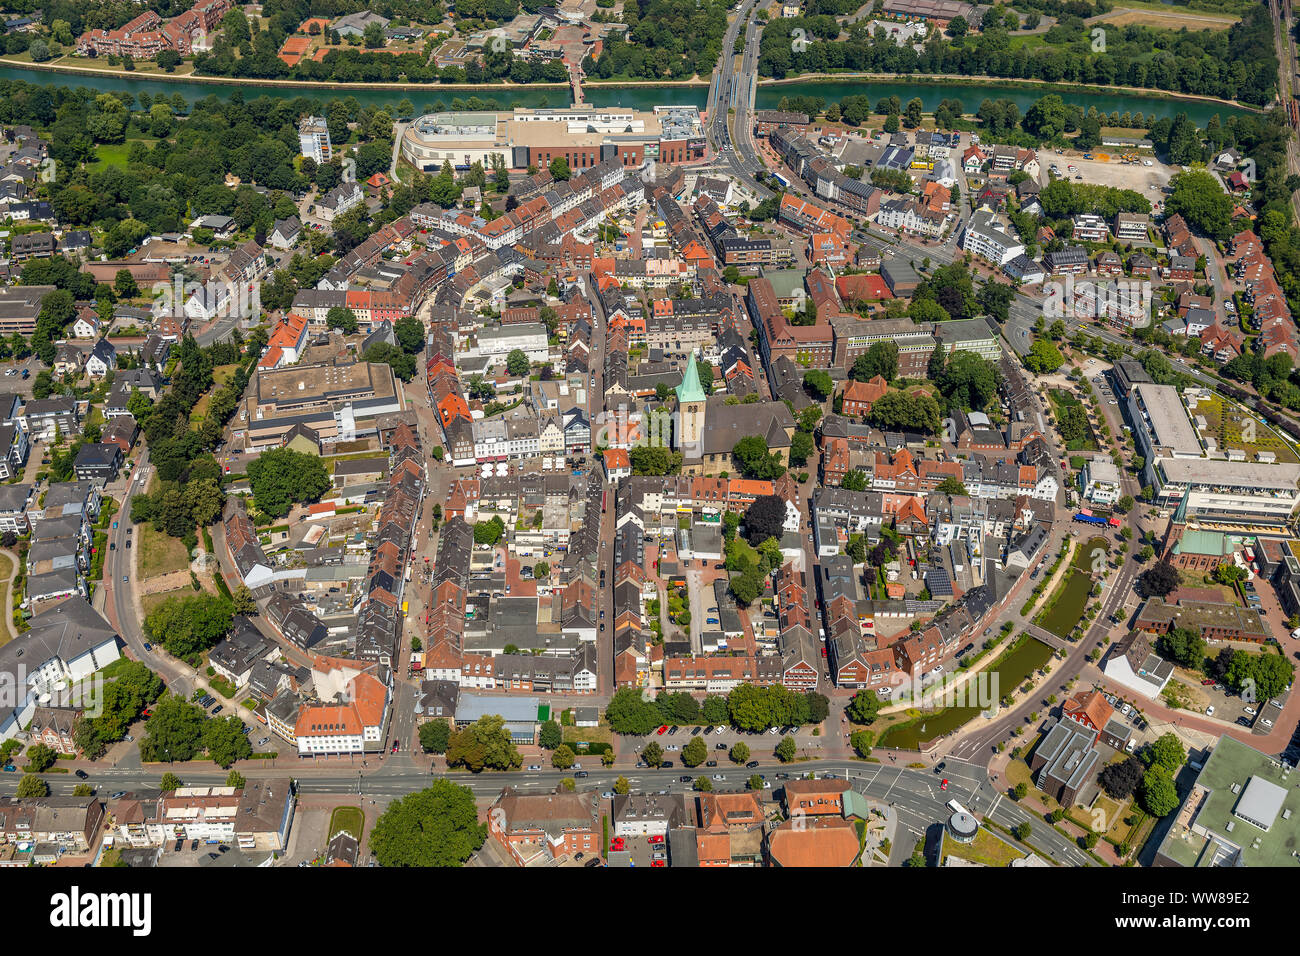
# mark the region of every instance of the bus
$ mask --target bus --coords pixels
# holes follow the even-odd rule
[[[955,813],[965,814],[969,816],[974,816],[966,808],[955,799],[951,799],[946,805],[948,809]]]

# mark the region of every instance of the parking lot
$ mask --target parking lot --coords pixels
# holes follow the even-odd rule
[[[644,736],[631,738],[638,752],[647,744],[653,741],[664,750],[664,761],[672,761],[673,766],[694,775],[724,773],[736,779],[728,781],[732,787],[742,785],[749,772],[741,765],[733,764],[727,754],[736,743],[744,742],[750,751],[752,759],[768,757],[785,735],[779,728],[777,734],[769,731],[750,733],[728,726],[719,733],[716,727],[711,733],[706,725],[669,726],[662,734],[654,732]],[[680,751],[695,736],[703,736],[709,753],[705,763],[695,768],[686,768],[681,764]],[[820,742],[826,739],[812,737],[813,724],[795,729],[793,735],[799,748],[809,750],[820,749]],[[707,760],[717,760],[717,767],[707,767]],[[700,734],[693,733],[698,727]]]
[[[1044,186],[1051,182],[1049,171],[1052,165],[1058,165],[1062,179],[1067,177],[1073,182],[1082,182],[1133,190],[1151,199],[1154,206],[1160,190],[1167,185],[1174,174],[1180,171],[1178,167],[1165,165],[1146,153],[1143,158],[1152,162],[1152,166],[1145,166],[1141,158],[1136,164],[1124,164],[1116,151],[1102,150],[1093,154],[1095,159],[1087,160],[1080,155],[1045,149],[1039,153],[1040,181]],[[1095,157],[1101,155],[1110,156],[1110,162],[1101,161]]]

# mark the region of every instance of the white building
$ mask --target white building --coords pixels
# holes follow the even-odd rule
[[[31,722],[36,706],[91,706],[94,700],[77,700],[72,691],[82,680],[121,657],[117,634],[105,619],[81,596],[73,596],[31,618],[29,630],[0,648],[0,687],[3,691],[0,713],[0,740],[13,738]]]
[[[960,243],[962,249],[973,254],[978,255],[1000,267],[1025,252],[1025,248],[1019,239],[1008,233],[989,211],[981,210],[973,214],[963,230]]]
[[[1095,458],[1087,461],[1079,475],[1079,486],[1084,497],[1095,504],[1107,506],[1114,504],[1121,495],[1120,469],[1108,458]]]
[[[531,361],[544,361],[549,353],[549,348],[546,327],[541,323],[522,323],[490,328],[485,328],[475,334],[476,344],[464,354],[488,357],[503,357],[517,349],[523,351]]]
[[[327,121],[324,117],[310,116],[301,121],[299,129],[300,153],[305,157],[313,159],[318,165],[329,162],[332,155],[331,144]]]

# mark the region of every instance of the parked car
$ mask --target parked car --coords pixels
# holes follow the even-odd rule
[[[79,769],[75,771],[75,776],[83,780],[88,779],[88,774],[83,770]]]

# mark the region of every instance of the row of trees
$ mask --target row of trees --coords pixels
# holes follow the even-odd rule
[[[662,692],[653,700],[644,700],[635,688],[623,688],[615,693],[605,711],[611,730],[621,735],[642,736],[652,733],[661,724],[707,723],[717,725],[731,725],[746,731],[762,731],[775,727],[824,722],[829,713],[829,702],[825,696],[815,692],[795,693],[779,685],[760,687],[750,684],[741,684],[725,696],[709,695],[702,703],[686,692]]]
[[[909,45],[900,45],[882,28],[873,29],[865,20],[849,27],[847,40],[840,37],[841,27],[831,17],[811,16],[771,20],[762,33],[759,66],[762,75],[780,78],[793,73],[838,71],[969,76],[992,76],[1097,85],[1124,85],[1237,99],[1255,105],[1269,104],[1278,86],[1278,64],[1271,41],[1271,20],[1265,7],[1252,8],[1227,31],[1177,31],[1133,24],[1108,31],[1104,50],[1092,50],[1090,30],[1079,16],[1068,16],[1027,44],[1014,44],[1005,24],[994,25],[977,36],[960,35],[948,40],[936,30],[919,51]],[[1034,126],[1041,139],[1050,139],[1063,129],[1045,121]]]

